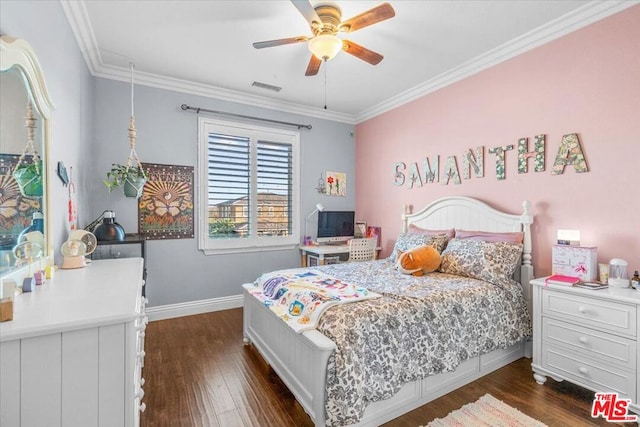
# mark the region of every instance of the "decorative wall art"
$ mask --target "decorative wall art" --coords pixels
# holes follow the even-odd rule
[[[415,162],[407,164],[403,162],[396,162],[394,166],[393,179],[394,185],[401,186],[408,184],[409,188],[420,187],[429,183],[440,183],[445,186],[451,183],[458,185],[464,180],[472,179],[472,171],[476,178],[484,178],[484,146],[479,146],[474,148],[465,150],[462,154],[462,173],[460,173],[456,156],[450,155],[441,163],[439,154],[430,158],[426,156],[421,160],[422,164]],[[517,146],[517,153],[506,155],[515,149],[514,143],[490,148],[486,151],[495,157],[495,175],[497,180],[506,180],[506,164],[507,158],[513,158],[514,154],[517,156],[517,169],[519,174],[528,173],[529,160],[532,160],[535,173],[545,171],[545,150],[546,134],[539,134],[534,137],[533,150],[529,151],[528,138],[519,138]],[[563,174],[566,166],[572,165],[576,173],[581,173],[589,171],[580,141],[577,132],[563,136],[554,160],[551,174],[556,175]],[[441,164],[443,164],[441,181]]]
[[[17,237],[21,231],[31,224],[33,213],[37,211],[41,211],[41,205],[40,198],[34,197],[27,197],[22,194],[16,181],[12,174],[20,158],[20,155],[8,154],[0,154],[0,244],[13,246]]]
[[[331,172],[327,171],[325,174],[325,181],[326,185],[325,189],[327,195],[336,196],[346,196],[346,173],[338,172]]]
[[[148,177],[138,204],[139,232],[147,239],[152,240],[194,238],[194,168],[190,166],[184,166],[142,163]]]

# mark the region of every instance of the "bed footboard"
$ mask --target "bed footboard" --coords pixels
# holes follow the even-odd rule
[[[245,344],[253,344],[266,361],[273,368],[317,426],[325,426],[325,393],[326,371],[328,360],[336,347],[334,342],[316,330],[308,331],[300,334],[295,332],[270,310],[265,307],[247,291],[254,286],[250,284],[244,284],[244,312],[243,333]]]

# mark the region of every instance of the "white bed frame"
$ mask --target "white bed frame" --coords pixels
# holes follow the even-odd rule
[[[325,386],[327,361],[336,347],[334,342],[316,330],[308,331],[301,334],[296,333],[248,292],[252,285],[244,284],[244,320],[243,331],[245,344],[253,344],[290,390],[317,426],[325,426]],[[466,197],[448,197],[437,200],[415,214],[410,212],[410,208],[406,205],[402,216],[404,232],[410,224],[429,229],[446,229],[455,228],[471,230],[502,232],[524,231],[524,245],[521,265],[515,277],[522,285],[530,314],[532,295],[530,283],[533,278],[530,226],[534,220],[530,210],[531,204],[527,201],[522,203],[524,213],[517,215],[501,212],[480,201]],[[497,350],[465,361],[453,372],[440,374],[406,384],[397,394],[387,400],[375,402],[367,407],[359,426],[376,426],[393,419],[514,361],[524,356],[531,357],[531,342],[521,342],[510,348]]]

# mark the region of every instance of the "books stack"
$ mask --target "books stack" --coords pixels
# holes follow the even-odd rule
[[[572,286],[576,285],[581,282],[581,278],[574,276],[570,276],[558,274],[555,274],[545,279],[545,285],[551,284],[558,285]]]
[[[558,274],[555,274],[545,279],[545,286],[550,284],[555,285],[568,286],[572,286],[595,290],[608,288],[608,284],[600,283],[584,282],[578,277],[574,276],[570,276]]]

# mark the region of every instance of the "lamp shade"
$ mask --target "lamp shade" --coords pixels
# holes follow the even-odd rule
[[[340,38],[331,34],[321,34],[312,38],[308,43],[308,47],[312,54],[321,60],[327,61],[335,57],[342,48],[343,44]]]

